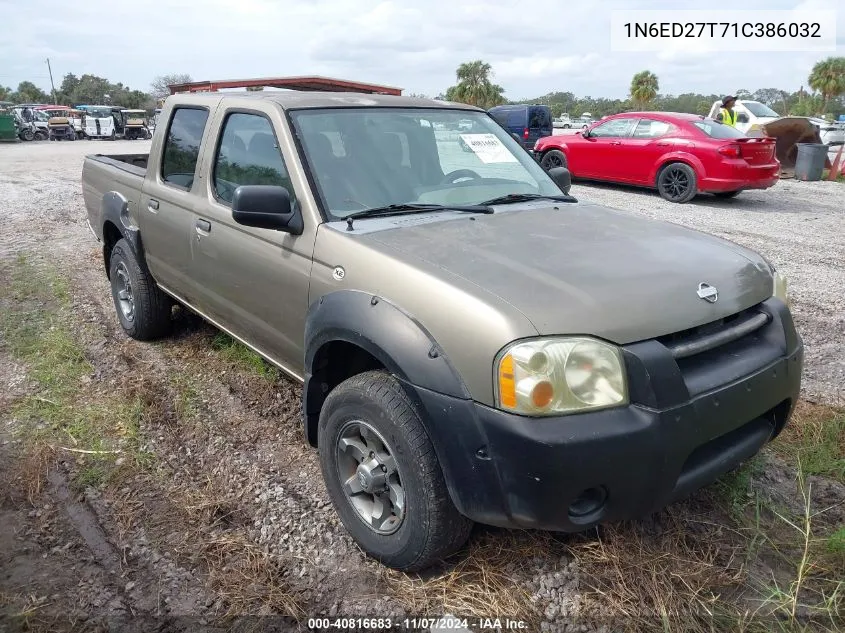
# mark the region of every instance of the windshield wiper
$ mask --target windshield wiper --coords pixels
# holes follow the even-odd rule
[[[577,202],[577,199],[569,195],[549,195],[526,193],[520,194],[509,194],[491,199],[480,203],[482,205],[501,205],[542,199],[568,203]]]
[[[345,216],[347,223],[347,230],[352,230],[352,226],[355,219],[380,217],[436,211],[455,211],[473,213],[491,214],[495,212],[491,207],[485,204],[477,205],[449,205],[418,203],[404,203],[402,204],[393,204],[380,207],[375,207],[355,212]]]

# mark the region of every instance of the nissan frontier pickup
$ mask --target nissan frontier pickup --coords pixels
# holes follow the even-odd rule
[[[164,336],[172,329],[171,308],[178,303],[222,329],[302,384],[304,439],[318,450],[324,483],[343,524],[361,548],[384,564],[402,570],[421,570],[462,547],[473,523],[570,532],[650,513],[703,487],[750,458],[784,429],[799,396],[804,349],[788,308],[785,280],[763,256],[722,238],[575,200],[565,168],[546,171],[486,112],[467,105],[414,98],[346,93],[259,92],[174,95],[167,99],[148,154],[87,156],[81,181],[90,227],[100,243],[118,320],[128,336],[142,341]]]

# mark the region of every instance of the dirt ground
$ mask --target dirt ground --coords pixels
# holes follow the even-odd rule
[[[784,439],[785,450],[770,450],[739,473],[649,518],[572,536],[476,527],[467,548],[425,575],[406,575],[386,569],[362,555],[346,533],[328,501],[315,452],[305,444],[300,427],[299,388],[194,316],[178,312],[175,334],[165,341],[145,345],[124,337],[116,319],[98,245],[88,230],[79,183],[84,154],[146,152],[149,142],[21,143],[0,148],[0,513],[0,630],[133,630],[141,631],[306,630],[312,616],[390,618],[404,630],[431,630],[430,624],[403,620],[456,614],[474,630],[486,629],[483,618],[512,618],[533,631],[695,630],[838,630],[845,615],[845,490],[839,431],[830,439],[831,420],[839,420],[845,358],[845,305],[841,301],[845,188],[830,189],[827,183],[782,183],[770,191],[740,196],[729,204],[697,201],[679,209],[665,208],[655,194],[576,184],[573,193],[646,215],[663,215],[759,248],[793,278],[797,322],[807,344],[809,401],[800,407],[795,434]],[[798,474],[794,456],[813,455],[817,470]],[[833,455],[801,452],[819,440],[834,449]],[[772,222],[782,222],[790,237],[775,236]],[[361,622],[341,630],[374,630]],[[25,336],[31,318],[39,330]]]

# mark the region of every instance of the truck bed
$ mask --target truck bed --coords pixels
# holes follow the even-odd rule
[[[113,155],[94,154],[86,156],[83,166],[82,181],[82,189],[90,225],[98,238],[102,240],[102,208],[103,196],[108,192],[116,192],[126,199],[129,204],[127,209],[130,215],[134,214],[141,196],[141,192],[147,168],[149,154],[127,154]]]

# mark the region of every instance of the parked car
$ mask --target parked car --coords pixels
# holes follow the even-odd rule
[[[417,570],[430,566],[464,545],[473,521],[500,526],[578,532],[606,522],[641,516],[693,492],[748,459],[783,430],[799,397],[804,347],[791,319],[785,281],[767,260],[743,246],[673,224],[638,217],[572,198],[566,169],[544,171],[492,117],[471,106],[406,97],[283,92],[175,95],[168,98],[148,153],[86,156],[81,181],[90,229],[100,243],[118,322],[127,335],[143,341],[163,336],[171,329],[171,304],[179,302],[247,345],[303,385],[303,436],[317,449],[327,492],[342,522],[362,550],[396,569]],[[434,131],[439,122],[451,130],[462,119],[473,121],[468,153]]]
[[[535,154],[544,168],[567,167],[574,178],[590,179],[656,188],[662,197],[672,202],[682,203],[690,200],[698,193],[711,193],[729,199],[745,189],[763,189],[771,187],[778,181],[780,164],[775,157],[775,140],[770,138],[749,138],[737,129],[705,117],[691,114],[656,112],[632,112],[609,116],[583,132],[570,136],[556,136],[540,140],[535,147]]]
[[[568,113],[563,113],[558,118],[553,121],[553,127],[556,128],[570,129],[573,124],[571,117]]]
[[[488,112],[505,130],[519,138],[524,148],[531,150],[538,139],[553,135],[553,128],[551,111],[549,107],[544,105],[532,105],[522,104],[520,105],[505,105],[492,107]]]

